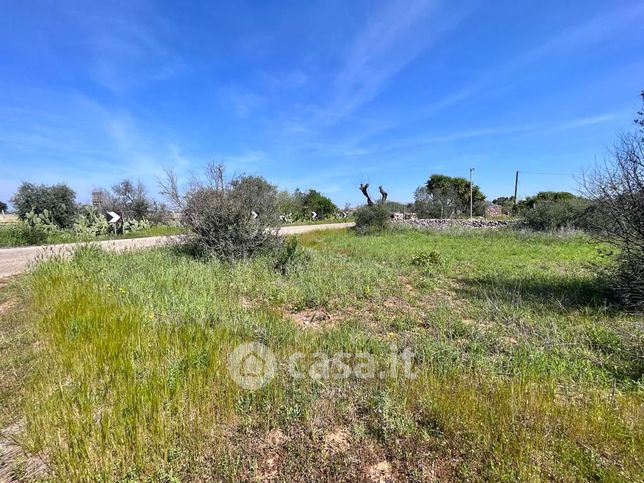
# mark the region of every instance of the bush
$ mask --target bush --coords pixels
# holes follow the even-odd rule
[[[383,204],[377,203],[371,206],[367,205],[360,208],[355,211],[355,225],[356,231],[360,234],[372,233],[386,230],[390,224],[391,215],[388,209]]]
[[[36,225],[32,225],[26,222],[20,222],[17,226],[16,239],[19,245],[42,245],[46,243],[48,239],[48,233],[42,226]]]
[[[75,199],[75,192],[65,184],[59,184],[51,186],[22,183],[11,200],[16,210],[18,217],[23,220],[26,219],[27,214],[33,211],[37,214],[42,214],[47,210],[53,222],[58,228],[70,228],[73,226],[78,209]]]
[[[594,202],[593,207],[592,227],[599,240],[610,243],[618,248],[613,256],[615,264],[612,268],[613,285],[618,295],[626,305],[640,310],[644,310],[644,206],[644,127],[641,137],[635,134],[622,136],[612,153],[612,158],[586,176],[584,180],[584,187],[587,194]]]
[[[590,203],[584,199],[575,197],[571,199],[565,199],[558,201],[543,201],[536,204],[531,208],[526,208],[523,212],[524,222],[532,229],[541,231],[567,229],[586,229],[588,225],[588,220],[587,213],[590,207]]]
[[[310,260],[310,256],[300,246],[297,238],[293,236],[288,238],[276,255],[274,267],[277,271],[283,275],[288,275],[297,270],[297,268]]]
[[[47,243],[50,235],[54,233],[63,233],[53,223],[48,211],[41,214],[37,214],[33,211],[26,214],[25,220],[21,220],[17,222],[4,225],[0,225],[0,246],[10,246],[41,245]]]
[[[182,209],[182,223],[188,230],[188,245],[196,255],[211,255],[224,260],[237,260],[251,258],[261,253],[275,253],[281,247],[281,240],[277,233],[278,217],[276,188],[261,177],[251,176],[243,176],[228,180],[224,179],[224,167],[211,165],[207,169],[206,182],[194,182],[187,194],[180,194],[174,174],[169,171],[167,184],[162,185],[163,193]]]

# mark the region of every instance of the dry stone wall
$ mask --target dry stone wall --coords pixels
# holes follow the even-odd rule
[[[394,216],[391,221],[397,225],[405,226],[422,229],[431,229],[466,228],[502,228],[514,225],[518,222],[511,220],[493,220],[481,218],[467,219],[404,219]]]

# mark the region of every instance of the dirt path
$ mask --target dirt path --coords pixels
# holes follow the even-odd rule
[[[6,277],[20,273],[24,271],[37,261],[58,255],[67,256],[84,243],[73,243],[71,244],[64,244],[26,247],[0,249],[0,278]],[[94,242],[102,248],[108,250],[121,251],[129,249],[137,249],[161,245],[179,238],[175,236],[162,236],[154,237],[113,240]],[[331,224],[308,225],[283,227],[278,232],[282,235],[289,235],[321,230],[339,229],[353,226],[353,223],[335,223]]]

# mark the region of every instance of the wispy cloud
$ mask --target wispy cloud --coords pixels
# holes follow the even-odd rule
[[[387,83],[439,38],[457,26],[468,11],[449,3],[436,0],[395,0],[385,5],[371,15],[348,48],[342,68],[338,73],[333,84],[334,94],[331,103],[325,110],[324,114],[332,121],[351,114],[363,105],[374,99],[385,87]]]
[[[219,89],[219,98],[221,102],[226,108],[230,109],[235,116],[241,119],[244,119],[254,114],[266,104],[266,99],[261,95],[245,88],[232,86],[229,86]]]
[[[570,26],[540,45],[528,51],[516,60],[514,64],[519,64],[531,62],[554,56],[569,55],[577,49],[597,44],[607,40],[617,34],[636,28],[642,29],[642,25],[644,21],[644,3],[640,2],[603,12],[585,20],[578,24]]]
[[[392,129],[425,121],[445,110],[469,100],[480,93],[500,87],[506,87],[512,83],[517,71],[528,66],[572,54],[580,49],[587,48],[634,29],[644,30],[644,3],[639,2],[611,10],[609,13],[603,12],[572,25],[555,34],[541,44],[529,48],[517,56],[478,75],[476,79],[426,106],[414,114],[407,114],[404,119],[392,119],[364,132],[360,137],[363,140],[376,135],[380,135]]]
[[[150,81],[165,79],[171,76],[180,69],[182,62],[179,56],[171,47],[167,38],[171,30],[170,26],[157,12],[153,4],[145,0],[130,0],[126,2],[106,2],[102,3],[73,0],[65,0],[58,5],[62,13],[78,32],[77,42],[88,54],[87,68],[91,77],[98,83],[114,92],[121,92],[128,88]]]
[[[37,107],[33,111],[25,105],[20,115],[15,112],[10,118],[0,115],[0,163],[3,167],[3,179],[8,180],[9,192],[0,194],[8,197],[22,180],[50,183],[64,181],[70,183],[84,199],[92,188],[109,186],[123,177],[140,178],[151,183],[162,173],[162,167],[177,165],[177,144],[170,130],[163,126],[139,118],[125,110],[108,107],[83,95],[31,90],[30,96]],[[0,104],[0,114],[8,108]],[[151,192],[155,192],[155,186],[150,183]]]
[[[477,128],[459,131],[447,134],[437,135],[430,133],[426,135],[416,136],[389,142],[375,143],[356,148],[356,155],[362,155],[417,148],[434,144],[455,142],[470,139],[506,135],[515,135],[519,134],[536,135],[561,131],[608,123],[621,119],[627,119],[630,114],[629,112],[618,111],[596,115],[579,117],[577,118],[552,122],[526,123],[515,123],[511,125],[486,128]]]

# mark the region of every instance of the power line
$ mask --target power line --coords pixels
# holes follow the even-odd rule
[[[539,175],[554,176],[574,176],[574,173],[559,173],[539,172],[532,172],[520,171],[521,174]]]
[[[537,175],[548,176],[559,176],[572,177],[575,175],[571,173],[563,173],[541,172],[536,172],[516,171],[515,183],[514,190],[514,204],[517,205],[518,201],[518,192],[519,178],[519,174]]]

